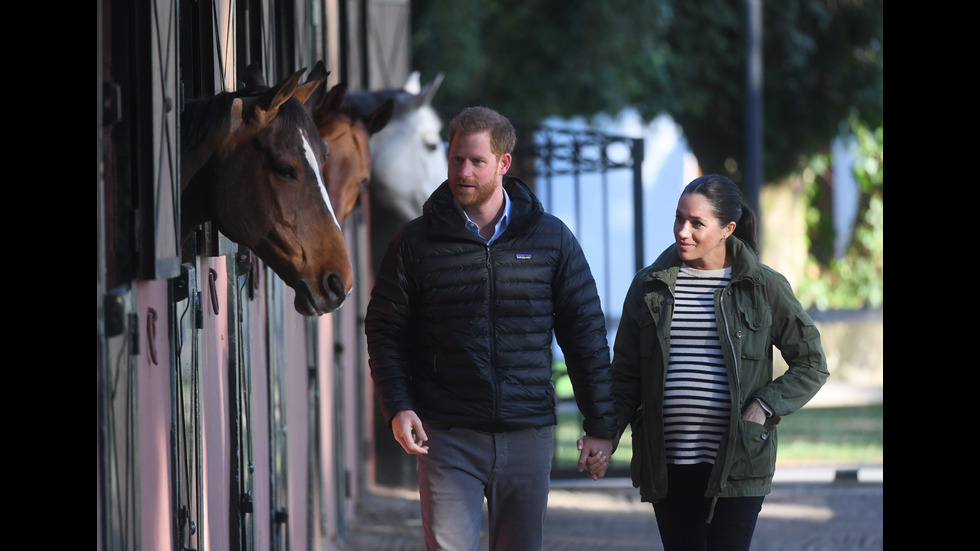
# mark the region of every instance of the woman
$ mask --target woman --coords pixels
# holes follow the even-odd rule
[[[721,175],[708,175],[693,180],[684,190],[678,202],[674,227],[675,242],[653,264],[637,273],[627,294],[614,347],[613,371],[620,437],[628,423],[632,427],[633,451],[630,473],[643,501],[652,502],[665,549],[748,549],[765,494],[770,493],[776,455],[776,427],[781,417],[795,412],[814,396],[829,374],[815,323],[802,308],[785,277],[759,262],[755,213],[745,204],[735,183]],[[772,347],[778,348],[789,367],[786,373],[773,380]]]

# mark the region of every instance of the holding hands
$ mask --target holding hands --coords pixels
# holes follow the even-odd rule
[[[588,476],[593,480],[597,480],[605,475],[612,452],[612,441],[607,439],[603,439],[592,437],[586,435],[577,440],[577,448],[580,452],[580,458],[578,462],[578,473],[588,469]]]
[[[608,468],[612,451],[612,441],[586,435],[577,440],[577,448],[580,452],[580,457],[578,463],[578,472],[588,471],[588,476],[593,480],[597,480],[605,475]],[[404,410],[395,415],[391,425],[393,434],[396,440],[408,454],[428,454],[428,448],[426,444],[427,437],[420,420],[413,410]]]

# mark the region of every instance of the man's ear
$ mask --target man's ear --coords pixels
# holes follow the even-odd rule
[[[506,153],[501,155],[498,162],[498,170],[501,175],[506,174],[510,166],[512,161],[512,157],[510,153]]]

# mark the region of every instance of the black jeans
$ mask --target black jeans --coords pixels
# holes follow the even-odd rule
[[[765,496],[719,498],[716,502],[710,525],[708,519],[713,500],[704,496],[712,466],[706,462],[694,465],[668,465],[668,492],[666,497],[654,505],[659,530],[665,551],[692,551],[749,550],[756,523]]]

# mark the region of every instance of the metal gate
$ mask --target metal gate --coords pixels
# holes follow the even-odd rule
[[[643,267],[643,231],[644,225],[642,168],[644,157],[644,140],[608,134],[593,130],[544,126],[532,129],[533,142],[518,150],[515,156],[527,155],[534,160],[529,169],[534,188],[546,211],[559,217],[569,226],[581,244],[595,277],[610,339],[610,349],[620,317],[623,297],[613,290],[612,281],[630,281],[634,273]],[[552,472],[552,479],[580,479],[583,475],[577,472],[578,454],[573,443],[581,435],[582,419],[572,396],[559,394],[559,424],[556,428],[556,446]],[[562,382],[566,377],[560,348],[554,343],[556,366],[554,378],[558,389],[567,388]],[[625,476],[629,474],[612,465],[606,476]]]

